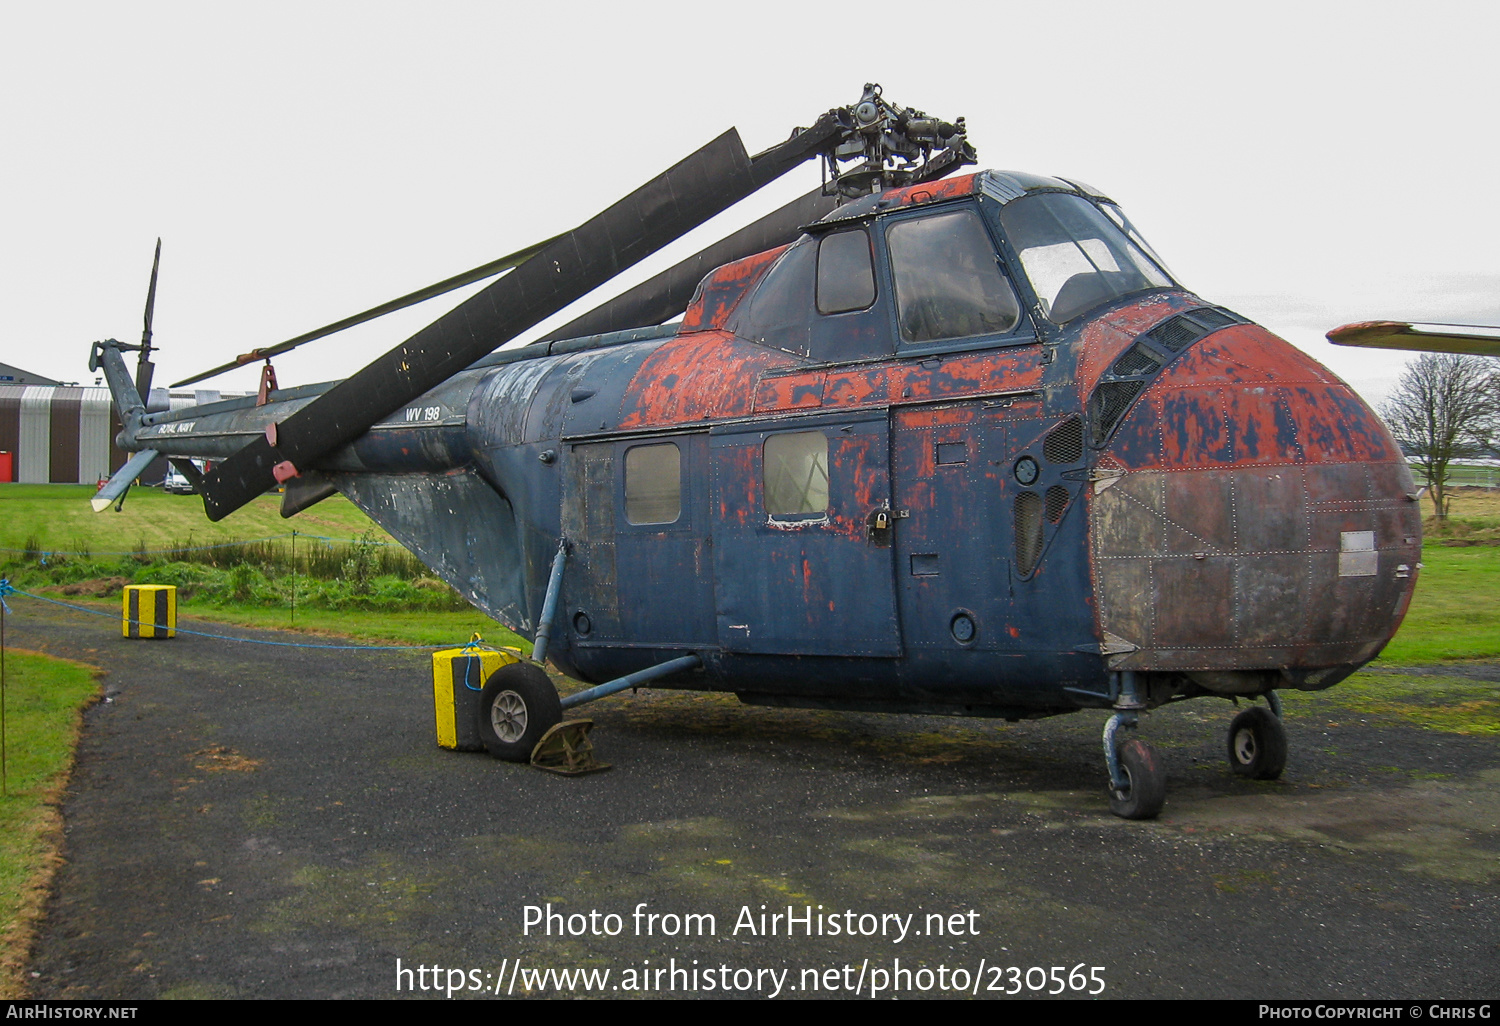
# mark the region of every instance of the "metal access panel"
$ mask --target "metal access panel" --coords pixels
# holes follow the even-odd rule
[[[706,474],[707,432],[575,445],[570,451],[564,477],[563,527],[573,549],[564,578],[558,630],[569,629],[573,649],[634,647],[679,648],[714,643],[712,583],[709,571]],[[636,457],[670,453],[669,461]]]
[[[893,580],[888,422],[883,410],[871,414],[789,419],[774,425],[736,425],[711,433],[713,566],[719,643],[728,651],[744,653],[895,657],[902,654]],[[883,511],[888,527],[875,528]]]
[[[894,415],[892,447],[897,500],[901,513],[895,543],[897,579],[905,644],[912,655],[961,649],[1026,654],[1034,666],[1037,655],[1094,643],[1093,612],[1088,598],[1082,501],[1086,472],[1081,418],[1049,414],[1038,395],[1013,395],[975,401],[904,407]]]

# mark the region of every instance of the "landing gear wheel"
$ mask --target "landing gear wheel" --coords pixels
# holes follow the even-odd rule
[[[1282,723],[1271,711],[1263,707],[1256,706],[1245,710],[1234,718],[1228,732],[1228,760],[1231,768],[1236,774],[1260,780],[1270,780],[1278,778],[1284,770],[1287,756],[1287,740]]]
[[[528,762],[537,740],[562,719],[558,694],[543,670],[533,664],[517,662],[502,667],[490,676],[483,690],[477,716],[479,737],[485,748],[493,758],[518,762]]]
[[[1147,742],[1132,738],[1120,745],[1118,751],[1120,769],[1127,782],[1124,788],[1111,787],[1110,809],[1115,815],[1132,820],[1152,819],[1158,815],[1164,805],[1166,776],[1152,747]]]

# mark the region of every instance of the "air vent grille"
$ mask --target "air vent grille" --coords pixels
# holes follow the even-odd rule
[[[1104,381],[1096,388],[1090,400],[1090,417],[1093,427],[1093,439],[1096,444],[1102,444],[1112,433],[1119,420],[1145,387],[1145,380],[1129,381]]]
[[[1043,500],[1036,492],[1026,491],[1017,495],[1014,506],[1016,560],[1018,574],[1023,577],[1029,576],[1035,569],[1043,548]]]
[[[1175,353],[1207,334],[1206,330],[1187,317],[1180,315],[1169,319],[1147,333],[1147,337],[1153,342]]]
[[[1045,495],[1045,514],[1048,521],[1054,524],[1058,523],[1066,509],[1070,499],[1069,489],[1062,485],[1054,485],[1049,487]]]
[[[1043,445],[1043,455],[1048,462],[1055,464],[1072,464],[1081,459],[1083,452],[1083,432],[1080,417],[1071,417],[1047,435]]]
[[[1127,377],[1153,372],[1159,369],[1161,365],[1158,361],[1138,345],[1130,348],[1115,364],[1112,369],[1112,374],[1116,376]]]

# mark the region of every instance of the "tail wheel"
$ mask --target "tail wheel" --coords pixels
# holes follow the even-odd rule
[[[1256,706],[1245,710],[1234,718],[1228,731],[1228,760],[1231,768],[1236,774],[1260,780],[1269,780],[1279,778],[1285,768],[1287,753],[1287,742],[1284,728],[1280,720],[1269,709]]]
[[[1126,781],[1125,787],[1111,787],[1110,809],[1115,815],[1132,820],[1142,820],[1156,818],[1165,802],[1166,776],[1154,749],[1146,742],[1132,737],[1118,747],[1118,757],[1120,769]]]
[[[516,662],[502,667],[490,676],[483,690],[477,715],[480,740],[491,756],[498,759],[520,762],[529,761],[533,748],[543,735],[562,719],[558,694],[544,671],[533,663]]]

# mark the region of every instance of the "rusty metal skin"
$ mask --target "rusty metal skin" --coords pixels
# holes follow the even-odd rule
[[[1155,379],[1128,412],[1094,470],[1090,499],[1093,569],[1099,625],[1113,668],[1188,672],[1210,690],[1237,690],[1234,678],[1215,671],[1281,670],[1281,686],[1327,687],[1376,655],[1398,628],[1414,588],[1421,541],[1414,484],[1404,459],[1385,427],[1342,381],[1306,355],[1257,325],[1240,324],[1218,330],[1188,348]],[[1115,341],[1097,333],[1100,354]]]

